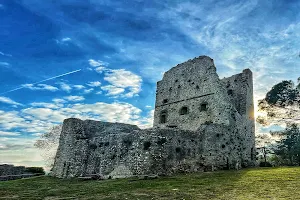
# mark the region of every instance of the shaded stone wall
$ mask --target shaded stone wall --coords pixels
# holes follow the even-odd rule
[[[234,104],[237,111],[240,116],[240,119],[236,121],[238,129],[237,129],[241,134],[239,145],[241,149],[239,150],[244,154],[243,157],[245,159],[255,159],[255,126],[254,113],[253,90],[253,78],[251,70],[245,69],[242,73],[234,75],[230,77],[222,79],[222,82],[226,85],[227,93],[230,98],[231,102]]]

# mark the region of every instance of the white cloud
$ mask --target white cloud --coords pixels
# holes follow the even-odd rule
[[[141,90],[141,85],[142,81],[141,77],[131,72],[124,69],[119,69],[115,70],[111,70],[106,73],[105,74],[104,80],[105,80],[111,84],[101,87],[104,90],[108,91],[107,95],[111,96],[115,96],[117,95],[123,97],[132,97],[138,94]]]
[[[83,91],[85,95],[86,94],[90,93],[95,90],[92,88],[88,89],[86,89]]]
[[[96,72],[101,74],[102,72],[106,70],[106,68],[104,67],[97,67],[95,70]]]
[[[73,88],[69,85],[63,82],[61,82],[60,84],[59,82],[61,90],[68,92],[70,92],[72,89]]]
[[[142,81],[141,77],[131,72],[124,69],[109,69],[103,66],[108,64],[98,60],[98,61],[91,59],[90,58],[89,63],[92,67],[96,67],[95,70],[98,74],[99,73],[105,72],[105,75],[104,80],[108,82],[109,84],[101,87],[102,90],[107,91],[106,95],[111,96],[115,98],[118,97],[122,97],[129,98],[138,95],[138,94],[141,90],[141,85]],[[95,82],[91,82],[87,84],[91,87],[96,87],[101,86],[101,82],[97,81]],[[102,94],[101,90],[100,92],[95,93],[98,94]]]
[[[69,37],[65,37],[61,39],[57,39],[55,40],[57,44],[62,45],[68,45],[68,41],[69,42],[73,40]]]
[[[82,85],[73,85],[74,88],[78,90],[84,89],[86,87]]]
[[[0,131],[0,136],[17,136],[21,134],[18,132],[12,132],[4,131]]]
[[[49,108],[29,108],[22,110],[22,114],[33,116],[34,121],[35,120],[40,120],[52,122],[61,122],[66,118],[68,117],[63,114],[63,113],[58,110],[54,110]]]
[[[66,101],[67,100],[56,98],[52,99],[53,102],[58,103],[65,103]]]
[[[105,85],[107,86],[102,86],[101,88],[102,90],[107,91],[107,95],[110,96],[116,96],[124,92],[126,90],[123,88],[117,87],[113,85]]]
[[[102,61],[98,60],[97,61],[93,59],[89,59],[88,61],[90,66],[94,67],[98,67],[102,66],[102,67],[108,64]]]
[[[71,41],[71,38],[67,37],[64,38],[63,37],[61,41],[64,42]]]
[[[2,111],[0,109],[0,130],[9,130],[13,128],[17,128],[27,126],[27,120],[21,116],[19,112],[13,111],[8,112]]]
[[[15,101],[14,101],[11,99],[7,97],[0,96],[0,102],[7,104],[18,106],[23,105],[19,103]]]
[[[36,107],[40,107],[51,108],[56,109],[63,106],[63,104],[57,104],[59,103],[54,104],[52,103],[38,102],[34,102],[30,104],[31,106]]]
[[[21,85],[22,87],[32,90],[44,90],[51,91],[53,92],[58,90],[58,88],[50,85],[44,84],[36,84],[38,85],[30,84],[25,84]]]
[[[0,110],[0,130],[4,132],[14,132],[15,134],[15,129],[21,133],[23,132],[36,134],[37,133],[43,133],[53,126],[62,123],[64,119],[72,117],[83,119],[89,119],[105,121],[112,122],[119,122],[139,125],[143,126],[148,123],[147,118],[141,117],[141,110],[133,105],[126,103],[112,103],[110,104],[101,102],[93,103],[95,104],[70,103],[66,106],[61,105],[59,106],[51,105],[51,103],[39,102],[41,103],[34,103],[35,107],[26,108],[18,112],[14,111],[6,112]],[[77,99],[72,97],[71,99],[75,100]]]
[[[82,96],[68,96],[63,98],[66,99],[66,100],[76,102],[85,100],[86,99]]]
[[[101,84],[101,82],[97,81],[93,82],[89,82],[87,85],[91,87],[99,87]]]
[[[5,62],[0,62],[0,66],[5,66],[3,67],[7,68],[11,65],[9,63]]]
[[[99,103],[91,104],[76,104],[71,108],[80,111],[83,118],[90,118],[96,120],[100,120],[112,122],[119,122],[136,124],[135,119],[136,121],[136,116],[140,116],[141,110],[128,103],[115,103],[109,104],[101,102],[97,102]]]

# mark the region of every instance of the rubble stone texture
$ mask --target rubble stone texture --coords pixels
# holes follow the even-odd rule
[[[149,129],[140,129],[134,125],[86,120],[81,120],[72,118],[64,120],[59,146],[52,171],[53,175],[61,178],[85,176],[92,174],[98,174],[107,178],[119,178],[140,175],[168,175],[180,172],[187,172],[208,171],[220,169],[232,169],[251,166],[255,165],[255,132],[253,97],[253,86],[252,73],[248,68],[239,74],[219,80],[213,60],[206,56],[200,56],[176,66],[165,73],[163,79],[157,83],[157,88],[154,121],[154,127]]]

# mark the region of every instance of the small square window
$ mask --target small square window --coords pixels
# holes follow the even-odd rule
[[[181,108],[180,111],[180,115],[183,115],[188,114],[188,108],[185,106]]]
[[[201,111],[207,111],[208,107],[207,109],[207,103],[203,103],[202,105],[201,103],[200,110]]]

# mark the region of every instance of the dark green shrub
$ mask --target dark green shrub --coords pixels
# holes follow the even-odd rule
[[[45,174],[45,172],[43,168],[41,167],[27,167],[25,171],[26,173],[41,174]]]
[[[273,165],[269,162],[260,162],[259,165],[261,167],[272,167]]]

